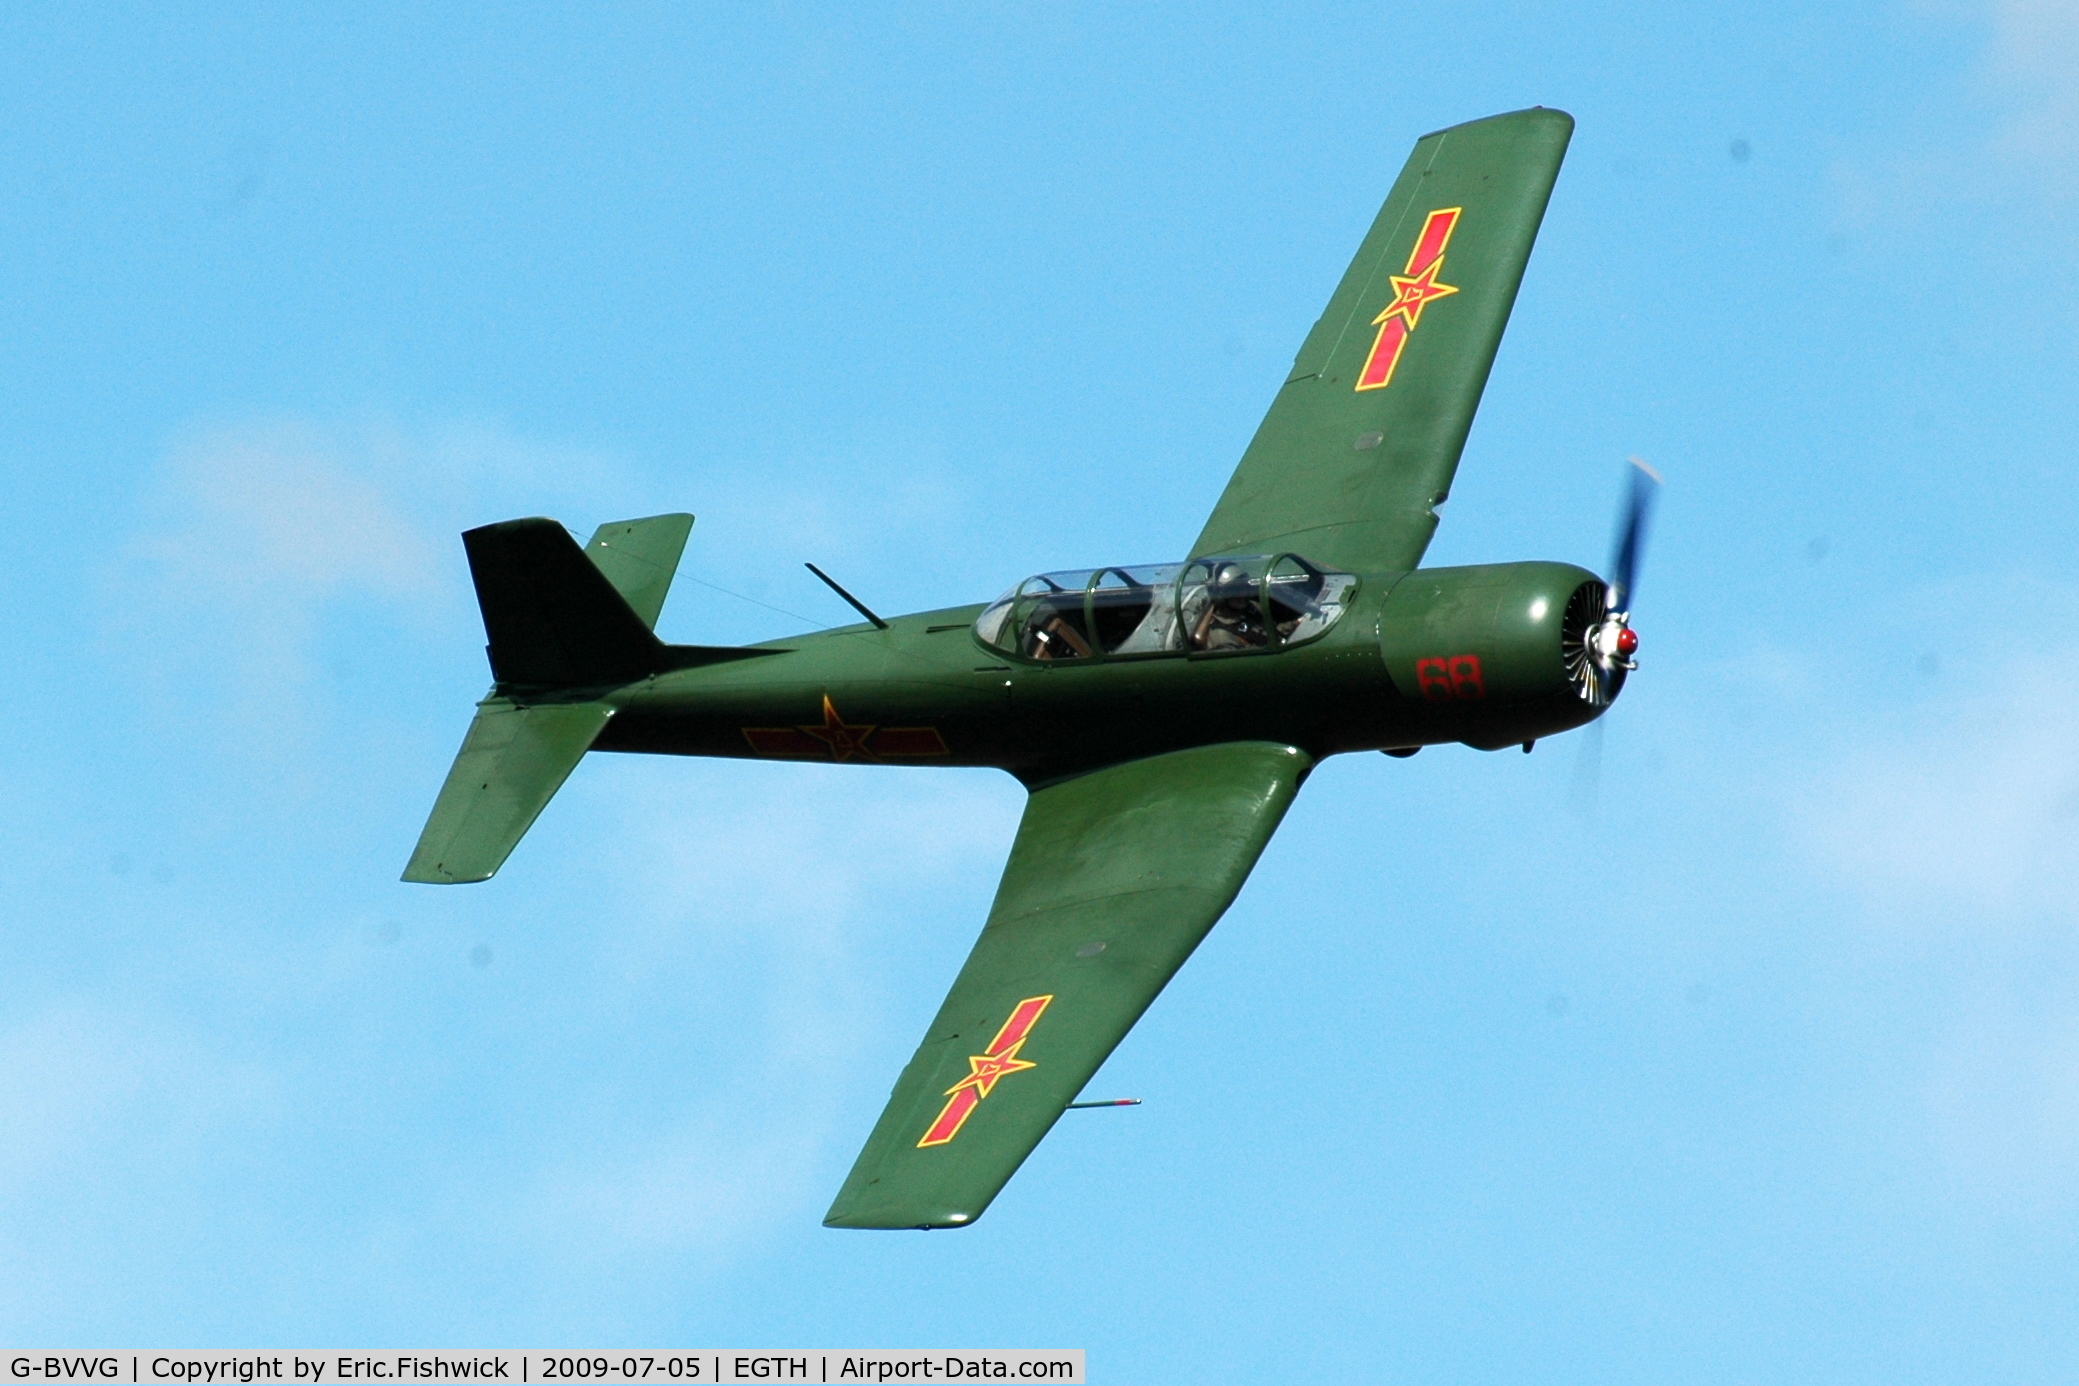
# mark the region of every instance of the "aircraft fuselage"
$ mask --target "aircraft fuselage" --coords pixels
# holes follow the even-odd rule
[[[1032,660],[985,646],[972,633],[979,604],[890,618],[886,630],[864,623],[761,646],[769,655],[659,674],[605,696],[618,710],[594,744],[596,750],[802,761],[996,767],[1034,785],[1125,759],[1221,742],[1266,741],[1298,746],[1315,759],[1345,751],[1404,749],[1452,741],[1494,750],[1578,727],[1601,713],[1568,679],[1561,649],[1563,616],[1576,589],[1601,580],[1572,564],[1517,563],[1368,576],[1342,620],[1311,643],[1287,648],[1110,659]]]

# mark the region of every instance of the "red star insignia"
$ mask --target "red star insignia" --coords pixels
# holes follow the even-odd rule
[[[823,698],[824,724],[820,727],[806,725],[799,728],[802,732],[828,745],[835,761],[844,762],[855,758],[874,759],[866,744],[875,729],[873,725],[848,725],[842,719],[827,694]]]

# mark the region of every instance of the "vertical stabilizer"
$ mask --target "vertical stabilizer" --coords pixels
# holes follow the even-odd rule
[[[503,522],[466,531],[463,537],[485,627],[493,676],[500,686],[571,688],[594,687],[639,680],[665,667],[665,651],[646,621],[623,596],[608,574],[582,551],[561,524],[541,517]]]
[[[496,685],[477,711],[404,873],[406,881],[436,883],[480,882],[497,871],[612,717],[611,689],[664,671],[764,653],[663,645],[652,632],[694,521],[690,514],[672,514],[603,524],[583,551],[559,522],[538,517],[474,528],[463,535],[487,637],[487,651]]]
[[[599,526],[584,551],[644,624],[654,629],[696,517],[690,514],[674,513],[641,519],[616,521]]]

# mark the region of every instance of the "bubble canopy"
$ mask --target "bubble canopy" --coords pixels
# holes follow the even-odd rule
[[[1303,643],[1321,635],[1340,618],[1355,592],[1357,577],[1290,554],[1203,557],[1180,563],[1122,566],[1045,574],[1026,579],[990,605],[975,622],[975,634],[985,644],[1008,655],[1036,661],[1099,660],[1272,650]]]

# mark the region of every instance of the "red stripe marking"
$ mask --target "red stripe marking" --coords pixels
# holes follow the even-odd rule
[[[881,758],[942,756],[949,754],[948,747],[936,728],[883,728],[877,729],[870,739],[870,747],[873,754]]]
[[[743,734],[756,754],[771,756],[801,756],[828,760],[832,755],[830,745],[797,728],[743,728]]]
[[[1390,381],[1408,335],[1408,328],[1403,318],[1394,315],[1381,325],[1369,358],[1360,374],[1355,388],[1359,390],[1381,388]]]
[[[1015,1062],[1015,1052],[1027,1037],[1037,1020],[1054,998],[1050,995],[1024,999],[1015,1008],[982,1055],[970,1056],[970,1073],[949,1091],[947,1102],[919,1142],[918,1148],[944,1144],[953,1139],[989,1090],[1007,1072],[983,1061],[1011,1056]],[[1017,1062],[1016,1072],[1033,1065],[1028,1062]]]
[[[977,1091],[971,1087],[964,1087],[954,1093],[919,1144],[919,1148],[946,1143],[952,1140],[981,1099]]]
[[[1410,258],[1405,274],[1411,276],[1418,274],[1442,256],[1462,209],[1450,208],[1430,212],[1416,247]]]
[[[1358,391],[1381,388],[1389,384],[1426,298],[1418,297],[1411,308],[1403,305],[1401,287],[1396,285],[1395,297],[1378,320],[1379,332],[1354,387]],[[1439,267],[1463,208],[1447,208],[1430,211],[1401,278],[1419,278],[1433,267]]]
[[[1054,997],[1048,995],[1021,1001],[985,1052],[990,1057],[1001,1056],[1008,1048],[1022,1041]]]

